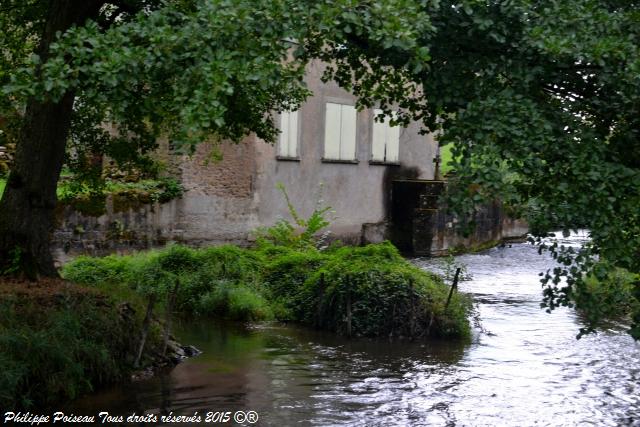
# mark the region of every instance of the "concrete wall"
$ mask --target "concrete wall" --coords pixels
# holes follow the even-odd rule
[[[57,228],[53,235],[53,246],[52,250],[55,260],[61,264],[74,254],[103,255],[111,253],[119,253],[148,248],[164,245],[168,240],[180,240],[179,233],[175,232],[174,223],[180,209],[181,200],[175,200],[161,205],[157,203],[138,207],[119,212],[114,211],[112,201],[107,199],[105,214],[97,217],[83,214],[66,205],[57,214]]]
[[[441,196],[446,189],[446,181],[396,180],[393,184],[392,223],[388,233],[390,239],[403,253],[421,256],[440,256],[455,252],[479,249],[507,240],[521,238],[528,232],[527,225],[524,221],[510,218],[505,214],[502,205],[498,202],[489,203],[479,207],[468,221],[474,226],[463,235],[458,218],[448,213],[441,201]]]
[[[335,236],[348,241],[359,241],[363,230],[363,224],[377,224],[385,221],[388,216],[387,208],[390,195],[390,181],[395,177],[407,175],[416,178],[433,179],[436,144],[431,136],[419,135],[419,128],[416,123],[400,132],[399,165],[370,164],[374,110],[368,109],[357,113],[356,146],[357,164],[322,161],[324,146],[324,118],[326,101],[355,105],[355,97],[333,83],[321,83],[320,78],[323,66],[315,62],[309,69],[306,82],[315,95],[301,106],[299,113],[300,130],[299,139],[299,161],[276,160],[276,147],[261,142],[257,142],[257,168],[256,191],[259,223],[266,225],[272,224],[280,217],[288,217],[286,203],[281,193],[276,187],[277,182],[284,184],[291,200],[302,215],[307,216],[312,212],[319,198],[336,212],[331,229]]]
[[[528,226],[524,221],[507,217],[499,203],[493,203],[480,208],[473,218],[475,226],[472,232],[466,237],[456,231],[457,219],[451,215],[446,213],[444,208],[439,210],[435,219],[435,225],[432,239],[428,253],[423,253],[424,255],[437,256],[447,255],[451,252],[480,249],[488,245],[492,246],[499,242],[522,239],[528,232]]]

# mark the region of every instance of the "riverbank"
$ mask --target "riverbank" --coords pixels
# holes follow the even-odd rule
[[[426,338],[430,337],[467,338],[470,330],[467,315],[470,304],[464,295],[454,294],[447,305],[449,289],[439,276],[422,271],[404,259],[390,242],[360,247],[336,246],[319,250],[312,246],[291,247],[264,243],[249,250],[230,245],[197,249],[174,245],[165,249],[124,256],[80,257],[64,267],[64,275],[70,280],[88,285],[107,284],[117,289],[133,289],[141,295],[165,299],[173,293],[177,312],[235,320],[275,320],[296,323],[349,336]]]
[[[360,247],[336,246],[319,250],[314,247],[290,247],[264,243],[253,249],[225,246],[195,249],[173,244],[164,249],[123,256],[79,257],[63,269],[64,278],[36,282],[0,280],[0,406],[7,408],[41,408],[73,399],[109,384],[131,381],[135,366],[171,366],[184,356],[183,348],[169,340],[168,353],[164,357],[165,326],[172,323],[166,312],[205,318],[220,318],[241,321],[272,320],[294,323],[348,337],[388,337],[418,340],[446,338],[464,342],[470,335],[468,316],[470,301],[465,295],[454,293],[449,300],[449,288],[439,276],[421,270],[402,258],[395,247],[388,243]],[[142,362],[137,365],[138,347],[147,330]],[[163,322],[145,320],[153,316],[163,318]]]
[[[7,409],[40,408],[70,400],[109,384],[129,381],[134,370],[135,353],[139,342],[143,313],[138,295],[121,291],[113,292],[95,287],[82,286],[58,279],[43,279],[36,282],[2,279],[0,283],[0,386],[0,407]],[[174,365],[178,361],[181,348],[174,343],[165,357],[160,355],[162,341],[158,323],[152,326],[140,366],[144,368]]]
[[[78,414],[91,414],[105,411],[126,415],[132,413],[170,413],[188,416],[207,407],[220,411],[254,411],[260,416],[257,425],[274,426],[303,425],[403,425],[528,426],[541,425],[559,427],[592,425],[605,426],[634,426],[640,418],[639,345],[625,332],[628,326],[612,324],[597,334],[575,340],[584,320],[573,308],[561,307],[548,314],[539,306],[542,297],[538,273],[558,265],[549,254],[539,255],[534,245],[516,243],[479,253],[456,257],[455,263],[467,266],[468,279],[460,282],[460,290],[474,296],[474,328],[472,341],[450,340],[402,341],[383,339],[351,339],[332,333],[276,323],[245,323],[192,319],[176,322],[176,335],[203,350],[202,356],[184,362],[162,376],[128,386],[115,387],[72,403],[63,411]],[[446,273],[443,259],[419,259],[413,261],[420,267]],[[563,244],[579,243],[574,237]]]

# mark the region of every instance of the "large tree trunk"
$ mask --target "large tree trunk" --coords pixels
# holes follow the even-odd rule
[[[54,224],[54,210],[56,202],[56,189],[64,158],[65,148],[71,124],[75,93],[69,91],[59,100],[42,102],[31,98],[27,104],[19,141],[16,148],[15,160],[0,205],[0,272],[18,269],[31,278],[39,276],[57,276],[50,250],[50,237]],[[43,63],[48,59],[49,46],[55,40],[57,32],[64,32],[74,25],[82,25],[87,19],[96,18],[103,2],[92,0],[49,0],[45,26],[38,50]]]

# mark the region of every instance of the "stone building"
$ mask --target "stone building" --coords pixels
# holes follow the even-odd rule
[[[182,159],[179,165],[180,177],[187,191],[178,205],[172,235],[182,240],[212,242],[226,241],[239,242],[246,240],[249,232],[259,226],[269,226],[288,214],[286,202],[277,184],[283,185],[295,207],[304,216],[311,214],[320,196],[324,205],[333,208],[332,234],[344,241],[381,240],[389,212],[391,181],[398,178],[434,179],[434,159],[437,147],[432,136],[420,134],[417,123],[407,128],[394,127],[374,121],[375,110],[356,111],[354,97],[334,83],[321,83],[321,66],[310,66],[306,82],[313,95],[296,111],[276,115],[275,120],[281,131],[278,142],[273,146],[251,136],[238,145],[224,143],[221,148],[223,160],[216,162],[206,162],[211,147],[202,144],[194,157]]]
[[[353,244],[392,240],[405,252],[423,255],[442,254],[455,246],[473,246],[524,233],[527,229],[503,216],[498,206],[479,213],[477,234],[464,239],[456,235],[451,224],[456,221],[437,207],[437,194],[442,191],[443,182],[434,180],[434,160],[438,147],[432,135],[421,135],[417,122],[404,129],[375,121],[376,110],[356,111],[354,97],[334,83],[321,83],[322,65],[316,64],[309,67],[306,82],[313,95],[297,111],[278,114],[274,118],[281,131],[279,139],[273,146],[251,135],[238,144],[225,143],[214,145],[223,158],[219,161],[211,160],[212,145],[203,143],[191,157],[164,155],[186,190],[182,197],[163,204],[137,205],[123,210],[113,199],[107,200],[106,213],[96,217],[88,216],[67,206],[59,217],[60,223],[54,235],[54,251],[61,262],[73,253],[103,254],[119,250],[143,249],[174,241],[195,245],[229,243],[250,244],[255,228],[273,225],[280,218],[290,219],[286,201],[277,184],[284,185],[292,203],[301,216],[309,217],[321,197],[323,206],[330,206],[334,212],[330,229],[332,236]]]

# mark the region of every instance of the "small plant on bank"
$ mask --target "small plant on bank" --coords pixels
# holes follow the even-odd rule
[[[331,224],[327,216],[332,211],[330,206],[322,206],[323,201],[321,197],[322,191],[322,183],[319,188],[319,195],[314,210],[307,220],[301,216],[293,205],[283,184],[279,183],[276,187],[283,193],[288,209],[289,213],[293,220],[293,223],[284,219],[280,219],[276,224],[270,227],[264,227],[258,228],[255,232],[257,239],[258,245],[270,244],[301,249],[313,247],[322,249],[326,247],[326,242],[329,236],[328,231],[319,236],[318,233]]]
[[[467,265],[461,261],[451,254],[447,255],[443,260],[442,274],[445,281],[451,283],[454,281],[456,271],[460,268],[460,273],[458,277],[459,281],[467,281],[472,280],[473,276],[468,272]]]

